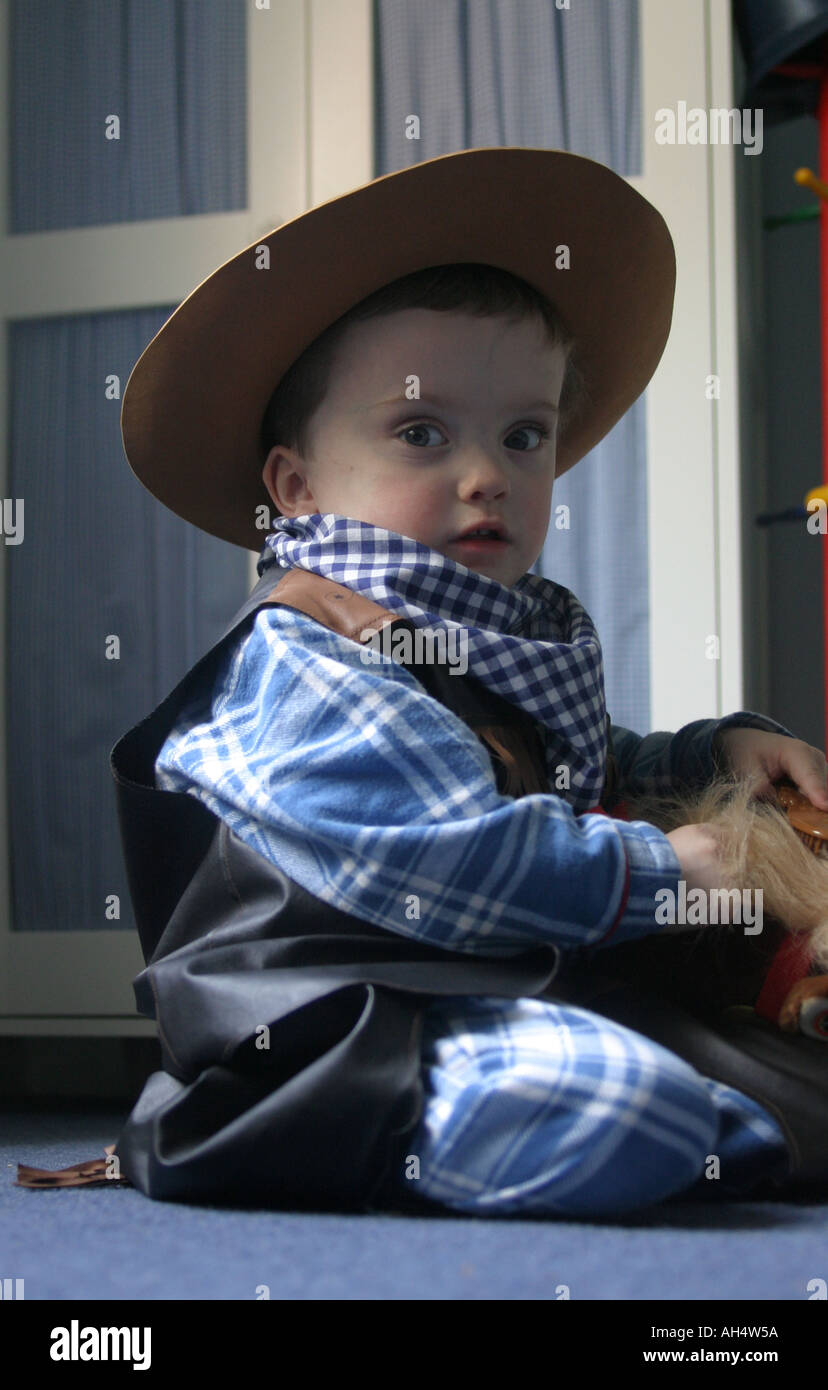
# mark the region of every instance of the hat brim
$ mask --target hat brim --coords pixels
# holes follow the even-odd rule
[[[261,422],[272,392],[289,367],[320,333],[364,297],[401,276],[432,265],[478,261],[508,270],[534,286],[556,306],[575,338],[589,405],[558,436],[556,477],[567,471],[603,438],[646,388],[664,351],[672,319],[676,270],[673,242],[662,215],[626,181],[601,163],[565,151],[497,146],[453,152],[383,176],[301,214],[239,252],[193,290],[147,346],[129,377],[121,409],[122,440],[129,464],[144,486],[173,512],[211,534],[259,553],[267,530],[258,519],[276,512],[262,479]],[[568,268],[559,268],[559,247],[569,248]]]

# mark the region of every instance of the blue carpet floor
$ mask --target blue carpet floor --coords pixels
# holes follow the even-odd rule
[[[437,1211],[419,1216],[358,1216],[233,1209],[152,1201],[131,1187],[31,1190],[15,1186],[18,1161],[52,1169],[104,1154],[104,1145],[114,1143],[129,1111],[77,1102],[73,1108],[15,1109],[0,1121],[0,1277],[23,1278],[26,1300],[255,1300],[257,1286],[268,1285],[271,1299],[314,1300],[555,1300],[560,1284],[577,1300],[809,1300],[808,1281],[828,1278],[828,1205],[803,1202],[671,1203],[616,1222],[574,1222],[557,1219],[478,1219]]]

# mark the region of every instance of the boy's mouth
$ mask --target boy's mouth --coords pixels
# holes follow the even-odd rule
[[[495,551],[509,544],[510,540],[503,524],[499,519],[493,518],[488,521],[481,521],[469,527],[462,533],[453,539],[450,544],[474,551]]]
[[[450,543],[450,544],[472,552],[495,552],[507,546],[510,542],[501,537],[475,535],[467,537],[460,537]]]

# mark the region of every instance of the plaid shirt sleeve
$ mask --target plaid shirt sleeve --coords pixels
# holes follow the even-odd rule
[[[709,782],[721,766],[714,753],[713,742],[716,734],[730,728],[751,727],[793,738],[797,737],[783,726],[760,714],[750,711],[741,711],[719,719],[697,720],[683,727],[676,733],[656,732],[643,736],[616,725],[611,725],[611,745],[618,767],[619,795],[664,795],[679,789],[700,789]]]
[[[365,664],[360,646],[286,606],[273,606],[259,612],[248,635],[226,655],[212,692],[185,708],[156,759],[156,786],[195,795],[242,839],[319,899],[372,924],[449,950],[509,955],[539,942],[573,949],[618,943],[668,929],[655,922],[655,892],[678,889],[680,865],[667,838],[658,829],[594,814],[577,815],[565,800],[551,793],[514,799],[499,794],[487,751],[465,723],[426,693],[406,668],[390,660]],[[627,767],[670,761],[670,747],[687,757],[683,736],[653,735],[634,746],[616,729]]]

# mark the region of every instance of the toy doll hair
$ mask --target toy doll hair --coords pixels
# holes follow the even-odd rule
[[[444,311],[461,311],[484,317],[502,315],[516,322],[539,316],[545,326],[550,344],[562,346],[568,357],[561,391],[558,435],[588,402],[588,390],[577,360],[577,346],[560,314],[547,298],[521,278],[499,268],[480,263],[459,263],[428,267],[395,280],[360,301],[319,335],[290,367],[275,389],[263,417],[260,440],[264,458],[276,444],[296,449],[305,459],[310,457],[310,421],[327,392],[336,351],[351,324],[415,307]]]
[[[793,934],[808,934],[812,967],[828,972],[828,861],[807,848],[774,799],[753,800],[755,789],[764,778],[760,773],[742,779],[719,773],[702,791],[681,793],[664,798],[626,796],[625,801],[629,820],[645,820],[666,833],[685,824],[711,823],[720,838],[722,849],[722,888],[762,890],[762,912]]]

